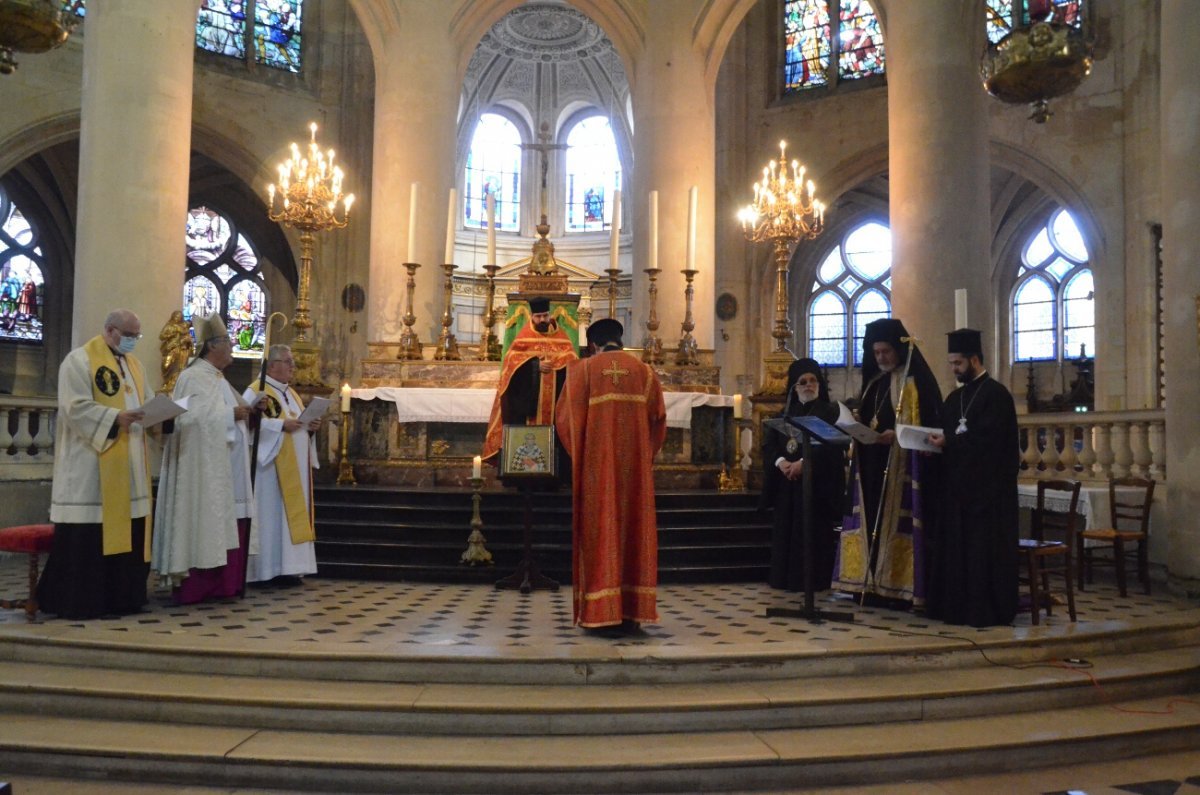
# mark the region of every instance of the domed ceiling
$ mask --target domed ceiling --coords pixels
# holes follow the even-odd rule
[[[546,121],[556,133],[565,111],[571,112],[588,105],[616,115],[617,136],[628,138],[627,100],[628,84],[623,65],[610,40],[590,18],[563,3],[539,2],[519,6],[500,20],[482,38],[469,64],[463,87],[463,121],[469,123],[479,112],[499,103],[519,111],[535,131]]]

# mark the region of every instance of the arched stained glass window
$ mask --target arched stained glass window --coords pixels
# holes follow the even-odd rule
[[[261,355],[265,337],[265,324],[269,303],[258,255],[252,242],[238,231],[233,221],[217,211],[201,206],[188,211],[186,227],[186,273],[183,294],[183,312],[186,321],[196,314],[208,315],[218,311],[222,316],[232,338],[234,355],[238,357],[257,357]]]
[[[1094,283],[1086,244],[1075,221],[1066,209],[1058,209],[1030,237],[1024,248],[1013,295],[1013,355],[1015,361],[1058,360],[1079,356],[1084,349],[1092,356],[1095,351]]]
[[[494,113],[483,113],[477,124],[466,159],[464,201],[464,222],[467,227],[486,228],[486,205],[488,194],[495,196],[495,216],[498,229],[519,231],[520,216],[521,136],[516,126],[504,116]]]
[[[1029,3],[1025,0],[986,0],[986,30],[989,41],[993,43],[997,42],[1010,32],[1013,22],[1015,5],[1022,14],[1021,25],[1028,24],[1029,18],[1026,8]],[[1064,23],[1076,28],[1082,28],[1084,9],[1084,0],[1049,0],[1052,4],[1049,20]]]
[[[566,230],[572,232],[601,231],[612,226],[612,194],[621,187],[621,168],[614,135],[608,117],[594,115],[583,119],[573,126],[567,136],[566,173]]]
[[[38,242],[36,231],[0,186],[0,341],[41,342],[43,338],[43,303],[44,299],[43,254]]]
[[[840,81],[850,81],[885,73],[885,64],[882,31],[871,3],[866,0],[788,0],[784,3],[783,18],[784,52],[783,64],[784,93],[834,85]],[[836,15],[830,12],[836,6]]]
[[[826,366],[841,367],[862,365],[862,341],[866,324],[877,319],[890,316],[890,293],[891,239],[890,230],[884,223],[868,221],[853,227],[826,256],[818,268],[806,311],[808,334],[808,355]]]

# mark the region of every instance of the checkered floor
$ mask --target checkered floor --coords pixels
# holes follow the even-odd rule
[[[858,605],[846,595],[818,594],[818,608],[854,612],[855,622],[814,624],[804,620],[765,617],[766,607],[799,607],[803,596],[776,591],[761,583],[662,586],[659,590],[659,623],[645,626],[641,633],[616,639],[597,637],[573,626],[570,587],[524,595],[483,585],[448,585],[336,580],[311,577],[292,587],[250,587],[246,598],[182,607],[171,605],[168,592],[151,589],[151,603],[143,614],[89,622],[88,627],[122,633],[152,633],[233,639],[264,639],[284,642],[347,643],[409,648],[467,646],[491,648],[602,645],[710,647],[814,644],[820,647],[908,635],[1001,639],[1013,635],[1014,627],[976,629],[942,624],[915,613]],[[1136,591],[1122,600],[1111,583],[1098,583],[1077,596],[1079,622],[1152,619],[1199,606],[1159,591],[1150,597]],[[25,557],[0,559],[0,595],[22,596],[27,587]],[[1052,627],[1068,623],[1065,605],[1042,623]],[[0,611],[0,624],[26,621],[21,611]],[[62,627],[84,626],[44,615],[39,620]],[[1030,614],[1022,613],[1013,625],[1018,629],[1030,626]]]

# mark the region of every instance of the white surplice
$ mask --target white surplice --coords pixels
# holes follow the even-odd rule
[[[109,434],[118,414],[116,409],[103,406],[94,399],[93,376],[86,349],[79,347],[69,353],[59,368],[58,408],[50,515],[51,522],[66,524],[100,524],[103,520],[101,497],[99,455],[114,443]],[[150,492],[145,463],[142,425],[135,423],[129,427],[129,446],[131,518],[146,517],[150,510]],[[134,381],[123,360],[118,359],[126,409],[136,409],[150,396],[139,394]]]
[[[246,422],[234,422],[233,410],[239,403],[238,396],[219,370],[203,359],[198,359],[181,373],[172,396],[177,400],[188,397],[188,411],[176,418],[174,433],[167,434],[155,513],[151,567],[161,575],[178,581],[192,568],[215,568],[227,564],[227,550],[239,548],[237,518],[253,517],[253,502],[249,476],[249,449]]]
[[[303,410],[299,395],[286,385],[268,376],[265,381],[282,397],[280,418],[261,418],[257,469],[255,483],[256,512],[254,525],[258,551],[249,558],[247,581],[254,582],[265,581],[281,575],[298,576],[317,572],[314,542],[293,544],[276,470],[276,459],[283,444],[293,445],[306,504],[311,510],[311,469],[318,467],[315,440],[304,427],[290,434],[283,432],[283,420],[298,418]],[[248,387],[243,396],[247,402],[253,402],[256,394],[255,385]]]

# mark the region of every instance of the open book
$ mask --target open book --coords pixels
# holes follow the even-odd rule
[[[905,425],[901,424],[896,429],[898,442],[902,448],[935,453],[942,453],[941,449],[929,443],[927,439],[930,434],[942,434],[944,429],[924,426]]]
[[[840,415],[835,425],[858,442],[865,444],[873,444],[878,441],[879,433],[856,420],[848,407],[844,404],[839,402]]]

